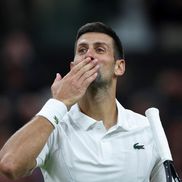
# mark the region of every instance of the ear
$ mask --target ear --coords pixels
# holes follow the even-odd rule
[[[118,76],[122,76],[124,74],[125,70],[125,60],[123,59],[118,59],[120,60],[116,60],[115,67],[115,75]]]

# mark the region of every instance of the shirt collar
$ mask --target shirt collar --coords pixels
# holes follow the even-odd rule
[[[88,116],[80,111],[78,104],[76,104],[72,106],[69,112],[70,115],[73,121],[78,127],[84,129],[82,130],[87,130],[89,127],[97,122],[96,120]]]
[[[116,98],[116,103],[118,111],[117,123],[117,127],[118,127],[123,130],[125,131],[129,131],[130,129],[128,121],[128,118],[126,109],[121,105],[117,99]]]
[[[88,116],[80,111],[78,104],[76,104],[72,106],[69,112],[69,114],[72,119],[72,120],[76,125],[84,130],[86,130],[91,126],[97,122],[96,120]],[[119,103],[117,99],[116,98],[116,103],[118,111],[118,114],[116,127],[119,128],[124,131],[128,131],[132,128],[129,125],[127,117],[127,112],[125,108]]]

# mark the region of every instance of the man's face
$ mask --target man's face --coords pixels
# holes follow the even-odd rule
[[[113,39],[109,36],[103,33],[98,33],[93,32],[89,33],[86,33],[81,36],[80,37],[77,42],[76,45],[74,62],[78,61],[83,60],[89,56],[92,60],[97,59],[100,66],[100,69],[99,69],[97,78],[94,80],[90,86],[93,86],[98,88],[100,87],[104,87],[110,84],[114,75],[114,68],[115,64],[113,44]]]

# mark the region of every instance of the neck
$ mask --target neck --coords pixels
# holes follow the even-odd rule
[[[85,114],[89,116],[98,121],[102,120],[104,124],[105,128],[107,128],[107,129],[116,124],[117,118],[117,110],[115,96],[115,90],[102,89],[98,89],[93,91],[88,90],[84,96],[78,103],[81,111]]]

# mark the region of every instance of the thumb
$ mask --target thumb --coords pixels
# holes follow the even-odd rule
[[[60,81],[62,78],[62,76],[58,73],[56,73],[56,76],[55,81]]]

